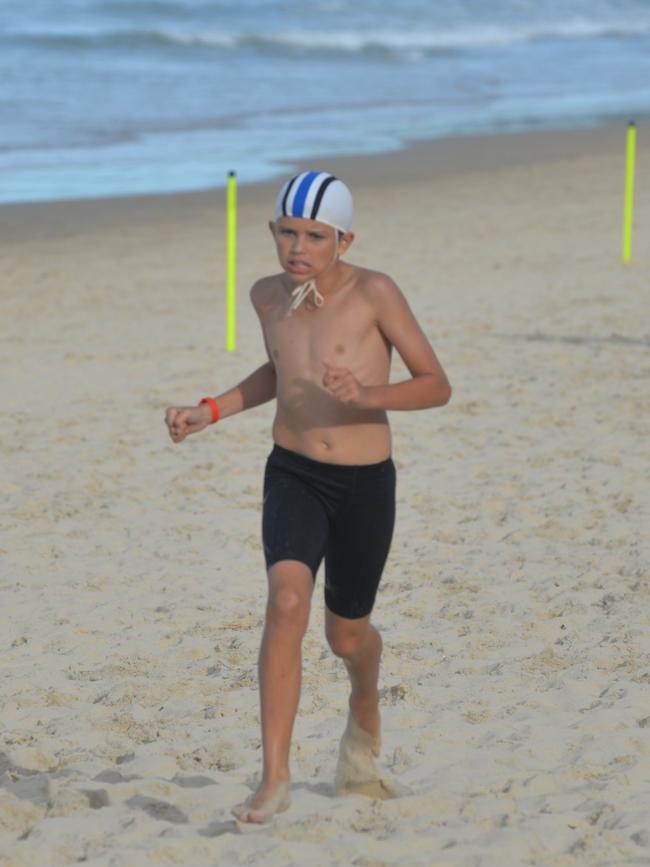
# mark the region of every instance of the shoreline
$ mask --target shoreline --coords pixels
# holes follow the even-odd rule
[[[626,121],[618,124],[609,121],[599,125],[514,132],[499,132],[447,137],[409,142],[399,150],[367,155],[357,154],[330,156],[323,154],[286,164],[286,171],[279,171],[276,179],[247,183],[238,181],[239,210],[255,203],[268,203],[269,214],[281,178],[319,165],[348,180],[356,190],[366,187],[380,187],[397,183],[417,184],[422,181],[422,168],[425,164],[429,175],[442,178],[471,173],[483,173],[577,158],[586,152],[619,156],[624,165]],[[44,240],[128,223],[163,222],[203,215],[209,211],[223,207],[226,187],[216,187],[203,190],[33,202],[0,203],[0,246],[28,238]],[[646,119],[637,122],[637,127],[643,128]]]

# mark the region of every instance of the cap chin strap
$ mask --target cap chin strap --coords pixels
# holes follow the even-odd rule
[[[316,307],[321,307],[324,302],[324,298],[319,292],[316,286],[316,282],[312,279],[294,289],[292,293],[292,298],[294,299],[290,306],[290,310],[293,311],[297,309],[304,300],[308,297],[310,293],[313,293],[313,302]]]
[[[316,285],[316,281],[312,279],[297,287],[292,292],[293,303],[290,306],[290,311],[296,310],[309,294],[313,292],[313,303],[319,309],[323,304],[325,299],[318,290]],[[331,265],[335,264],[339,256],[339,246],[338,237],[333,259]]]

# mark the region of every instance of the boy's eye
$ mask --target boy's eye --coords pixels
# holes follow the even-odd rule
[[[297,234],[295,230],[288,228],[284,227],[280,227],[279,232],[281,236],[286,237],[296,237]],[[327,236],[325,234],[317,232],[309,232],[308,235],[309,240],[314,241],[320,241],[324,240]]]

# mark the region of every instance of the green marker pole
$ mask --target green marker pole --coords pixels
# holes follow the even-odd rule
[[[635,122],[629,122],[627,132],[627,149],[625,195],[623,231],[622,259],[625,264],[631,260],[632,232],[634,203],[634,194],[636,151],[636,142],[637,134]]]
[[[236,175],[235,171],[230,171],[228,176],[227,195],[227,287],[226,310],[226,349],[230,352],[235,351],[236,343],[236,243],[237,221],[237,188]]]

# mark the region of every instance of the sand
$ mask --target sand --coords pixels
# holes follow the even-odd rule
[[[374,618],[384,637],[381,768],[409,792],[390,800],[334,795],[335,768],[347,714],[346,675],[324,640],[321,575],[305,642],[303,696],[294,732],[292,806],[269,826],[242,835],[228,811],[254,788],[260,766],[256,661],[264,610],[265,582],[259,539],[261,472],[270,444],[271,405],[233,418],[175,447],[162,424],[166,405],[189,403],[232,384],[265,358],[245,287],[277,266],[266,226],[276,184],[241,188],[238,348],[225,352],[223,193],[0,208],[0,355],[2,392],[0,573],[2,678],[0,684],[0,863],[5,867],[187,865],[435,865],[441,867],[650,864],[649,425],[650,127],[641,124],[634,260],[619,262],[625,127],[420,144],[401,154],[327,161],[356,191],[358,237],[348,259],[389,272],[403,287],[449,374],[455,393],[445,409],[392,415],[398,482],[397,530]]]

